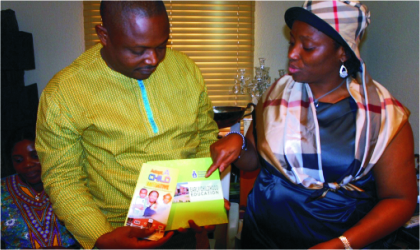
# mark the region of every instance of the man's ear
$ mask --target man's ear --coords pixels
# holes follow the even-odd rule
[[[107,29],[100,24],[99,24],[95,26],[96,34],[97,32],[98,38],[99,38],[102,45],[105,46],[107,45],[108,35]]]

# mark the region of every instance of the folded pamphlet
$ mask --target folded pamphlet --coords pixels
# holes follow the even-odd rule
[[[168,167],[151,165],[144,163],[142,167],[134,193],[132,199],[125,223],[126,226],[132,226],[142,228],[155,228],[155,233],[148,237],[147,239],[156,241],[164,236],[164,232],[166,227],[172,204],[175,191],[177,185],[178,169]]]
[[[173,198],[171,209],[165,230],[176,230],[181,227],[185,228],[189,228],[188,220],[193,220],[199,226],[224,224],[228,222],[227,213],[224,207],[224,201],[219,171],[214,171],[211,176],[205,179],[205,175],[213,160],[209,157],[207,158],[202,158],[186,159],[148,162],[147,165],[166,168],[177,169],[178,173],[177,182]]]

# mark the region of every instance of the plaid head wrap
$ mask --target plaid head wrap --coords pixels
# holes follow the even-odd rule
[[[296,19],[307,23],[321,31],[336,41],[341,45],[350,49],[359,60],[361,59],[358,47],[365,30],[370,23],[370,12],[366,6],[357,1],[305,1],[302,7],[293,7],[287,10],[285,14],[285,21],[289,28],[292,28],[293,23]]]
[[[286,22],[290,28],[295,20],[301,20],[307,22],[320,30],[335,39],[341,38],[352,50],[361,62],[361,68],[355,79],[348,77],[346,81],[348,91],[358,106],[356,117],[355,158],[361,165],[350,174],[337,182],[325,183],[321,158],[321,149],[318,122],[311,89],[307,83],[295,82],[291,76],[286,76],[275,82],[263,96],[257,107],[256,127],[258,138],[257,142],[260,155],[293,183],[300,185],[306,188],[316,190],[308,200],[324,197],[329,190],[336,190],[340,188],[346,191],[364,191],[350,183],[366,175],[378,161],[387,146],[408,119],[409,111],[402,105],[381,85],[370,78],[362,61],[357,47],[364,30],[369,22],[369,13],[366,7],[358,2],[342,1],[306,1],[303,8],[294,7],[288,10],[285,15]],[[302,156],[308,154],[317,156],[309,162]]]

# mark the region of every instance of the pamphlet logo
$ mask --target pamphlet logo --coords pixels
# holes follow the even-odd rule
[[[193,179],[197,178],[197,174],[195,170],[193,170],[192,174],[192,178],[195,178]]]
[[[151,173],[150,173],[148,178],[150,181],[154,181],[166,183],[170,183],[171,179],[168,170],[167,169],[163,175],[162,176],[162,171],[157,171],[152,169]]]

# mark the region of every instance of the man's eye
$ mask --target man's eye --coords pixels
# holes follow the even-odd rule
[[[144,50],[138,51],[131,50],[131,54],[132,53],[136,55],[142,55],[144,52]]]

